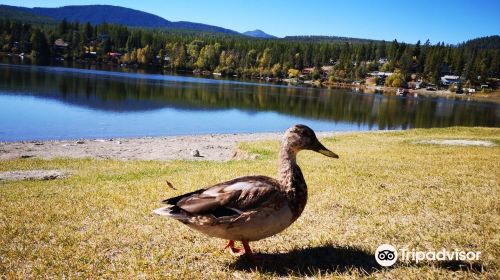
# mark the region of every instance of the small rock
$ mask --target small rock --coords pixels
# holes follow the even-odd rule
[[[192,152],[191,150],[191,155],[194,157],[201,157],[200,152],[197,150],[193,150]]]
[[[27,158],[31,158],[34,156],[32,155],[21,155],[20,157],[24,159]]]
[[[86,143],[82,140],[78,140],[80,141],[76,141],[76,144],[82,144]]]

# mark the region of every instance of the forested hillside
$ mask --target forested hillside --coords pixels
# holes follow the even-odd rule
[[[28,23],[32,22],[41,23],[40,18],[48,19],[48,23],[56,23],[64,19],[73,22],[78,22],[96,24],[106,23],[123,25],[131,27],[159,28],[172,29],[191,30],[205,32],[212,32],[228,34],[239,34],[238,32],[225,28],[199,23],[184,21],[175,22],[167,20],[159,16],[149,13],[124,7],[108,5],[84,5],[66,6],[54,8],[44,8],[38,7],[30,8],[4,5],[0,5],[0,15],[5,15],[0,18],[7,18],[22,21]]]
[[[169,31],[158,29],[129,28],[122,25],[101,24],[97,25],[74,23],[64,20],[53,26],[35,26],[17,21],[0,20],[0,45],[3,52],[24,53],[36,58],[60,57],[69,60],[105,63],[113,63],[170,68],[176,70],[193,70],[219,72],[224,75],[271,77],[296,77],[306,68],[314,80],[324,77],[334,81],[349,81],[363,79],[369,71],[396,72],[390,85],[395,86],[420,76],[429,83],[438,83],[441,75],[452,74],[462,76],[469,84],[476,85],[486,82],[490,78],[500,78],[500,35],[475,39],[458,45],[447,45],[443,43],[432,44],[428,41],[423,43],[409,44],[395,40],[391,42],[380,41],[339,39],[339,37],[293,37],[282,39],[263,39],[210,33]],[[57,39],[59,43],[63,42],[68,45],[54,45]]]

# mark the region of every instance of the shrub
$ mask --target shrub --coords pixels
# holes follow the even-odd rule
[[[298,76],[300,72],[298,69],[289,69],[288,72],[288,76],[289,78],[293,78],[298,77]]]
[[[390,76],[386,78],[385,82],[385,86],[394,87],[400,87],[404,85],[405,83],[405,81],[403,75],[399,72],[395,72]]]

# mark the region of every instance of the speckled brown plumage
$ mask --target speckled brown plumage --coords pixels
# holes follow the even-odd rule
[[[300,150],[307,149],[318,152],[330,157],[338,158],[338,156],[324,147],[318,140],[315,134],[309,127],[302,125],[295,125],[286,131],[282,139],[279,155],[278,180],[263,176],[249,176],[241,177],[163,201],[168,206],[155,210],[156,214],[172,217],[191,227],[208,235],[231,240],[228,245],[233,251],[234,240],[244,241],[245,248],[249,248],[248,241],[255,241],[275,234],[283,230],[299,218],[304,209],[307,202],[307,186],[300,168],[296,161],[296,155]]]

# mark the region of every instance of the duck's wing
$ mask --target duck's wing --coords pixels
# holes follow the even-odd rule
[[[176,197],[170,198],[162,201],[170,206],[159,209],[164,209],[163,214],[169,216],[182,220],[190,216],[205,215],[210,214],[216,217],[229,216],[237,216],[246,211],[266,206],[277,196],[282,195],[279,189],[279,183],[275,180],[271,178],[263,176],[247,176],[234,179],[233,180],[218,184],[208,188],[199,190]]]

